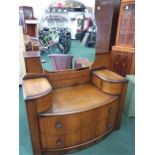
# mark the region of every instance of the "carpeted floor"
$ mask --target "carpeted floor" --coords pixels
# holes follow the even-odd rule
[[[134,118],[128,118],[124,116],[123,115],[122,124],[120,130],[115,131],[113,132],[102,141],[86,149],[73,153],[69,154],[72,155],[134,155],[135,149],[134,148],[135,143],[134,139],[135,135],[135,122]],[[27,118],[25,108],[25,104],[23,98],[22,89],[20,85],[19,92],[19,128],[20,126],[19,133],[19,154],[22,155],[33,155],[32,152],[31,142],[30,137],[29,131]]]

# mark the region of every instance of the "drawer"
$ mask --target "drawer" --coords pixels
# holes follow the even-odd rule
[[[97,88],[101,88],[101,79],[94,75],[92,75],[92,82]]]
[[[72,132],[80,128],[80,115],[78,114],[71,114],[73,115],[57,116],[43,117],[39,118],[40,130],[41,132],[45,132],[49,134],[60,134],[64,133],[63,134]]]
[[[108,130],[112,129],[114,126],[116,117],[118,104],[118,100],[115,101],[107,105],[103,106],[99,108],[97,108],[96,123],[96,136],[100,136],[101,135]]]
[[[68,147],[70,147],[80,144],[81,140],[80,139],[81,136],[79,135],[81,134],[80,130],[77,130],[69,134],[65,134],[51,135],[44,133],[42,133],[40,134],[41,144],[42,149],[58,149]]]
[[[38,118],[39,123],[40,133],[46,133],[48,135],[56,134],[60,134],[64,133],[65,129],[64,130],[65,124],[65,117],[61,116],[60,117],[58,116],[52,116],[48,117],[48,116],[46,117],[42,117]]]
[[[43,149],[59,149],[64,147],[64,135],[50,135],[45,133],[41,133],[40,135],[41,147]]]
[[[121,93],[123,84],[121,83],[112,83],[104,81],[102,81],[102,85],[101,90],[106,93],[114,95],[117,95]]]
[[[38,113],[44,112],[49,109],[51,108],[52,104],[52,96],[50,92],[48,95],[42,97],[35,100],[36,104],[36,108]]]

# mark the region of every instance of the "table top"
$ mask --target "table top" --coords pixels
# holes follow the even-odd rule
[[[40,114],[45,116],[50,115],[61,115],[75,113],[84,111],[99,107],[107,104],[118,99],[118,96],[109,95],[104,93],[94,86],[92,84],[86,83],[87,84],[82,84],[68,87],[64,88],[61,88],[52,90],[52,105],[51,109],[50,109],[44,113]]]
[[[52,88],[49,82],[46,78],[42,77],[40,78],[27,79],[23,80],[23,84],[21,85],[23,85],[24,99],[27,100],[38,98],[48,94],[50,91],[51,93]]]

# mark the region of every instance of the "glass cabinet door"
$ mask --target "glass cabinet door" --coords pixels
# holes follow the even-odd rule
[[[118,33],[119,33],[118,36],[117,44],[122,45],[134,47],[135,37],[135,5],[133,4],[127,4],[126,6],[125,4],[121,10],[121,14],[120,25]]]

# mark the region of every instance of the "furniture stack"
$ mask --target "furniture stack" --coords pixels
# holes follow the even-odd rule
[[[134,74],[135,72],[135,49],[135,0],[122,0],[120,8],[119,19],[117,30],[117,32],[115,46],[112,47],[111,62],[111,70],[123,76],[125,76],[128,74]]]

